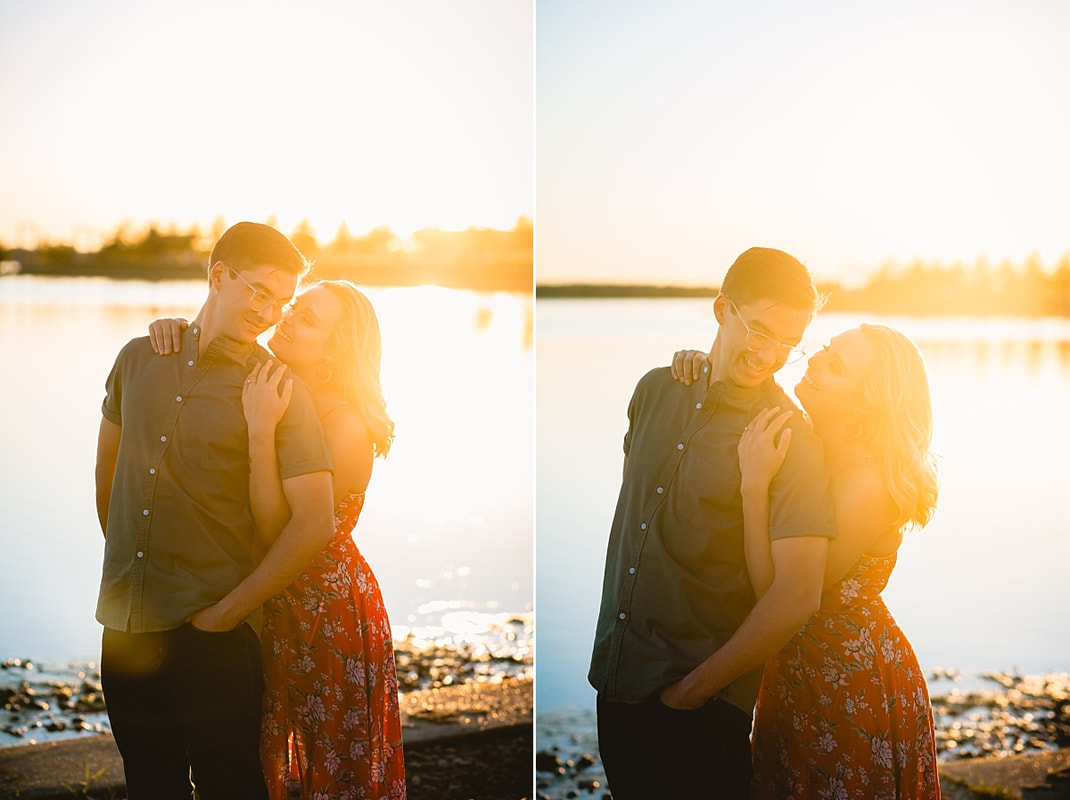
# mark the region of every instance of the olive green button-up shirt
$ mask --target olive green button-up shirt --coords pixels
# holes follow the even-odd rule
[[[178,628],[188,616],[218,601],[253,570],[254,523],[250,511],[248,438],[241,397],[242,387],[252,367],[270,355],[258,345],[246,345],[224,338],[217,338],[198,356],[199,328],[194,324],[183,338],[182,352],[164,357],[154,355],[147,336],[131,340],[120,352],[107,379],[102,411],[105,419],[122,427],[107,520],[103,571],[95,618],[107,628],[136,633]],[[282,478],[332,469],[318,418],[305,385],[295,379],[293,397],[276,431],[279,466]]]
[[[699,381],[687,386],[674,380],[668,367],[652,370],[639,381],[628,408],[629,427],[623,443],[627,463],[611,529],[589,681],[598,692],[612,702],[645,702],[682,677],[728,641],[756,603],[745,564],[743,514],[737,448],[743,429],[759,411],[775,405],[784,410],[795,406],[772,378],[755,387]],[[833,511],[821,444],[799,413],[788,422],[794,433],[788,455],[770,487],[770,538],[775,539],[798,536],[835,537]],[[761,678],[760,667],[729,685],[718,695],[750,714]]]

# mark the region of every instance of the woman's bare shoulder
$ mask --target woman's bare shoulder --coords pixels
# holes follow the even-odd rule
[[[329,442],[336,442],[345,447],[359,447],[365,444],[371,447],[372,441],[370,432],[363,418],[355,407],[347,403],[343,403],[322,418],[323,431]]]
[[[885,550],[888,543],[885,538],[893,529],[899,514],[880,464],[874,459],[868,459],[844,471],[833,479],[833,495],[836,507],[837,527],[841,533],[857,532],[862,538],[864,548],[867,552],[880,541],[884,545],[877,549]]]

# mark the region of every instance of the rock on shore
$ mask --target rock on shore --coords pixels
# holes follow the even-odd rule
[[[530,800],[533,795],[533,728],[532,724],[533,686],[531,680],[504,680],[499,683],[472,684],[406,693],[401,696],[409,800]],[[70,740],[0,748],[0,800],[17,797],[21,800],[68,800],[71,796],[125,798],[121,759],[110,734],[86,735]]]

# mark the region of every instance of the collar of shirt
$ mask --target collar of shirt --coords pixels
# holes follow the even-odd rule
[[[244,362],[249,360],[257,350],[258,346],[257,342],[243,342],[224,336],[218,336],[212,340],[205,349],[204,356],[222,356],[238,362]],[[188,334],[183,341],[183,354],[194,360],[198,357],[201,328],[198,323],[193,323],[188,330]]]
[[[725,405],[732,407],[743,408],[754,407],[762,397],[768,393],[775,383],[772,376],[761,383],[753,386],[743,386],[731,382],[720,380],[714,381],[708,388],[706,394],[706,406],[710,408]]]

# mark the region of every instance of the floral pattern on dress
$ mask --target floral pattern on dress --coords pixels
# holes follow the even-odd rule
[[[897,560],[894,554],[886,557],[863,556],[840,582],[824,591],[820,609],[765,668],[756,708],[752,747],[754,770],[752,797],[758,800],[935,800],[940,797],[933,718],[924,677],[912,648],[880,597]]]
[[[376,578],[351,537],[365,499],[363,493],[346,495],[335,510],[335,532],[331,541],[297,580],[265,604],[261,642],[266,685],[260,754],[271,800],[287,800],[291,778],[300,781],[303,798],[338,800],[403,800],[406,796],[398,690],[389,620]]]

